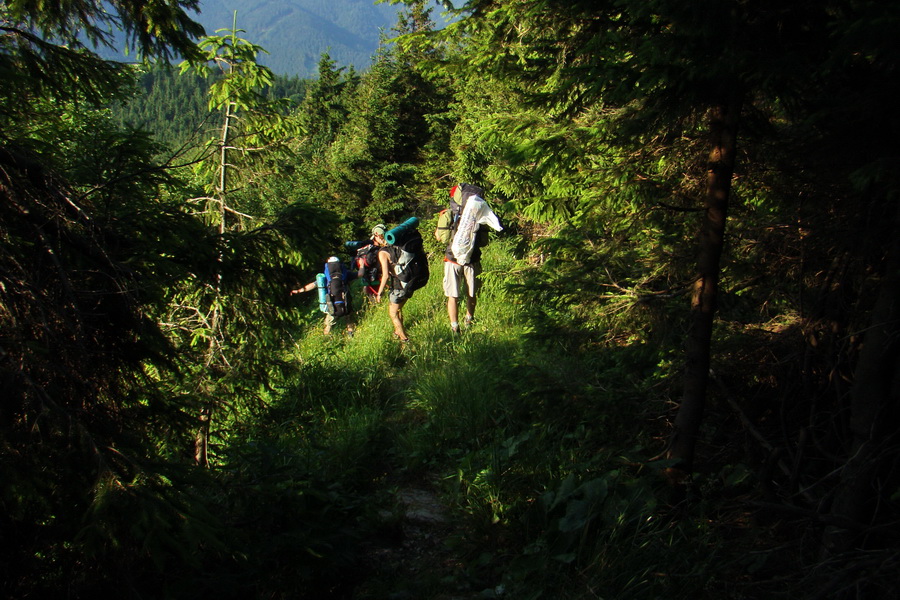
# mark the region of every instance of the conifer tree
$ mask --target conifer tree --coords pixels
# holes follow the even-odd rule
[[[346,109],[344,102],[348,92],[352,90],[358,80],[351,74],[343,74],[344,68],[339,68],[326,51],[320,58],[318,66],[318,76],[309,88],[298,112],[301,126],[305,136],[303,146],[306,154],[320,155],[335,138],[346,117]]]
[[[449,155],[448,145],[450,127],[446,121],[451,96],[441,80],[430,80],[419,71],[419,61],[427,51],[388,45],[385,41],[372,66],[341,98],[343,114],[333,139],[316,138],[314,131],[309,131],[310,148],[326,148],[320,180],[321,191],[334,209],[362,230],[361,222],[397,221],[413,214],[426,215],[434,209],[430,200],[437,180],[446,172]],[[397,29],[399,33],[424,32],[434,27],[428,12],[420,2],[408,13],[401,13]],[[311,103],[317,96],[310,95],[304,106],[316,107]],[[320,108],[318,120],[329,124]]]
[[[667,1],[614,3],[589,1],[469,0],[457,11],[461,19],[447,27],[441,37],[465,40],[466,47],[458,62],[441,68],[464,72],[481,71],[512,82],[525,92],[524,99],[543,109],[547,117],[518,124],[510,118],[505,125],[522,138],[542,135],[529,124],[535,123],[548,134],[547,141],[561,143],[572,139],[571,134],[602,136],[590,144],[607,147],[589,169],[612,195],[628,194],[659,202],[670,187],[652,171],[676,161],[702,183],[683,189],[681,198],[699,214],[696,263],[691,278],[691,322],[685,358],[686,367],[681,405],[666,454],[690,472],[703,411],[710,363],[710,348],[733,173],[737,156],[737,131],[743,115],[756,115],[774,102],[793,102],[811,85],[825,46],[829,5],[812,3],[796,5],[707,2],[685,4]],[[532,204],[532,210],[555,206],[548,214],[586,214],[598,202],[597,187],[580,185],[584,170],[573,168],[581,159],[547,143],[520,144],[509,155],[539,166],[534,175],[570,173],[557,180]],[[697,152],[705,142],[704,160],[688,162],[670,153],[678,139],[694,140],[690,152]],[[540,188],[555,179],[532,180]],[[629,160],[609,160],[616,154]],[[563,135],[553,136],[555,125]]]
[[[196,392],[204,401],[195,448],[195,459],[199,465],[209,465],[208,447],[212,416],[216,407],[235,403],[223,401],[231,393],[248,372],[264,370],[266,348],[278,345],[277,337],[269,337],[262,328],[267,322],[271,326],[287,314],[270,310],[268,318],[258,313],[256,293],[278,281],[279,275],[266,268],[277,268],[290,253],[286,242],[269,223],[276,215],[259,213],[266,202],[260,200],[261,183],[280,162],[267,158],[288,146],[295,134],[291,127],[294,122],[285,118],[287,100],[267,98],[264,91],[274,83],[272,71],[257,62],[258,46],[240,37],[235,15],[234,27],[200,41],[200,46],[206,54],[207,63],[182,63],[183,73],[195,69],[205,76],[215,66],[221,73],[209,87],[209,109],[221,113],[221,124],[216,137],[209,140],[203,159],[195,165],[195,175],[206,189],[207,195],[190,200],[198,205],[219,246],[204,288],[187,290],[189,295],[174,303],[192,336],[191,346],[204,345],[201,369],[197,371]],[[313,207],[295,214],[307,217],[309,230],[315,232],[317,224],[327,219]],[[255,340],[253,345],[238,344],[246,335]],[[322,234],[312,233],[306,243],[316,243]],[[234,369],[237,354],[242,355],[242,369]],[[267,264],[248,269],[256,260]]]
[[[192,35],[203,30],[185,15],[195,2],[109,2],[103,10],[94,2],[13,2],[0,5],[0,66],[5,84],[0,88],[0,246],[0,326],[4,333],[0,375],[4,391],[2,426],[3,529],[4,533],[0,595],[11,597],[104,594],[115,575],[129,575],[139,547],[162,563],[182,551],[190,554],[189,543],[172,537],[176,512],[183,523],[197,515],[184,494],[173,491],[171,465],[158,449],[185,434],[182,405],[172,400],[159,379],[171,377],[179,365],[154,319],[160,315],[161,281],[187,276],[180,266],[179,239],[199,238],[190,218],[162,198],[161,185],[170,180],[151,155],[158,150],[144,134],[115,130],[100,108],[125,93],[129,70],[99,58],[79,40],[104,42],[103,23],[116,22],[123,26],[144,55],[167,57],[175,50],[185,56],[196,56]]]

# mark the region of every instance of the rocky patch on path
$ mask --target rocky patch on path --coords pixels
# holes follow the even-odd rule
[[[458,555],[460,535],[459,527],[448,509],[433,491],[419,487],[406,487],[393,493],[394,511],[384,510],[381,514],[383,525],[380,536],[367,544],[365,560],[368,575],[364,584],[355,590],[354,599],[403,600],[465,600],[477,597],[466,582],[464,560]]]

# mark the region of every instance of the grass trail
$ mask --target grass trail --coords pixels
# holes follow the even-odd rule
[[[356,599],[411,598],[429,600],[484,598],[629,598],[692,597],[711,587],[733,585],[730,570],[710,567],[721,559],[711,550],[721,541],[705,515],[680,514],[677,524],[659,516],[667,495],[647,459],[655,419],[666,410],[659,390],[661,358],[641,343],[608,347],[598,332],[534,330],[528,301],[507,291],[506,284],[516,278],[511,249],[498,242],[488,246],[476,324],[460,336],[451,335],[441,288],[441,264],[432,264],[432,281],[409,301],[404,312],[410,343],[402,344],[393,338],[386,304],[361,308],[355,335],[322,336],[318,315],[298,341],[293,358],[300,366],[299,373],[276,407],[284,436],[281,444],[305,459],[333,502],[327,514],[328,531],[336,530],[335,513],[347,517],[341,524],[353,544],[323,544],[335,564],[334,548],[352,546],[342,557],[343,586],[330,596]],[[687,577],[669,578],[667,572],[687,573]]]
[[[393,338],[386,302],[378,305],[357,299],[357,327],[351,338],[339,326],[331,336],[323,336],[317,314],[297,344],[294,357],[301,365],[299,377],[282,402],[283,414],[294,423],[293,430],[305,432],[296,440],[317,456],[323,476],[354,489],[368,509],[362,563],[368,575],[355,587],[351,597],[474,597],[492,584],[475,580],[467,566],[471,528],[458,461],[493,443],[509,418],[510,404],[516,401],[516,386],[509,386],[526,354],[525,329],[518,305],[510,300],[504,286],[515,264],[506,248],[497,243],[485,251],[483,282],[474,324],[458,336],[451,333],[441,286],[442,263],[433,262],[431,281],[408,302],[403,313],[411,342],[402,344]]]

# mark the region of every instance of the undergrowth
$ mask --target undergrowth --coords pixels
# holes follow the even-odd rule
[[[404,316],[411,341],[403,345],[392,338],[387,306],[362,303],[355,334],[322,335],[318,316],[312,315],[290,359],[300,364],[300,373],[272,404],[269,426],[251,454],[263,461],[259,446],[273,446],[307,487],[290,488],[290,493],[311,495],[317,502],[291,510],[313,510],[293,517],[327,540],[323,545],[307,538],[308,591],[355,599],[358,589],[392,590],[387,597],[450,598],[504,598],[746,598],[753,571],[766,568],[767,553],[746,554],[762,544],[747,517],[738,512],[724,516],[717,500],[746,490],[747,468],[737,464],[698,482],[696,499],[675,496],[661,475],[666,462],[649,460],[660,450],[661,416],[668,410],[673,374],[671,357],[638,336],[626,343],[612,335],[572,336],[536,327],[531,315],[541,311],[526,294],[512,294],[508,287],[520,266],[512,257],[511,248],[501,240],[486,248],[484,286],[477,309],[477,323],[457,337],[450,333],[440,284],[441,265],[434,261],[431,283],[407,303]],[[403,578],[355,587],[368,576],[358,549],[375,536],[397,535],[386,515],[396,515],[395,490],[412,483],[435,485],[458,525],[443,545],[464,570],[451,581],[429,577],[424,564],[420,582]],[[326,580],[337,576],[346,585],[329,588]]]

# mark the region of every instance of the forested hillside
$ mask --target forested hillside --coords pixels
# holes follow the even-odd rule
[[[318,54],[313,78],[282,78],[260,61],[266,46],[242,27],[203,37],[190,0],[115,0],[104,13],[85,0],[60,4],[7,0],[0,4],[0,462],[0,595],[6,598],[536,598],[881,599],[900,597],[900,438],[896,435],[900,389],[898,159],[896,152],[900,5],[866,0],[755,2],[467,0],[449,27],[437,28],[423,0],[398,1],[400,44],[380,48],[370,68],[360,71],[327,52]],[[302,292],[332,255],[351,261],[347,241],[368,239],[376,223],[392,227],[415,216],[432,275],[401,309],[407,341],[399,340],[388,298],[372,299],[352,283],[353,317],[340,317],[326,335],[316,291]],[[454,333],[443,288],[445,246],[432,235],[456,183],[476,183],[504,226],[483,248],[475,320]],[[103,60],[85,40],[116,48],[109,27],[121,25],[150,62],[140,67]]]
[[[315,76],[319,57],[327,52],[341,64],[361,70],[369,67],[383,38],[392,36],[391,28],[396,24],[398,7],[389,3],[377,3],[373,0],[203,0],[198,4],[199,12],[189,14],[203,26],[207,34],[215,35],[218,30],[231,28],[234,23],[251,39],[267,51],[259,56],[259,62],[280,76],[306,78]],[[132,59],[133,53],[127,56],[122,53],[127,41],[119,35],[112,48],[102,53],[103,57],[118,60]]]
[[[215,74],[205,77],[198,75],[191,76],[182,74],[170,66],[156,65],[138,72],[134,93],[124,101],[117,101],[110,105],[110,114],[114,123],[124,128],[134,128],[152,132],[154,140],[164,145],[169,153],[196,142],[199,136],[209,135],[210,130],[217,127],[218,123],[210,122],[209,97],[210,86],[219,78]],[[291,78],[276,75],[271,85],[260,91],[269,99],[284,99],[288,101],[285,111],[295,109],[304,98],[309,81],[295,77]]]
[[[373,0],[281,0],[276,2],[255,0],[203,0],[197,20],[203,24],[210,35],[219,29],[231,27],[235,13],[238,27],[268,52],[258,59],[278,75],[306,77],[315,76],[319,57],[326,51],[343,65],[364,69],[370,65],[377,50],[382,33],[388,33],[396,23],[397,7],[387,3],[376,4]]]

